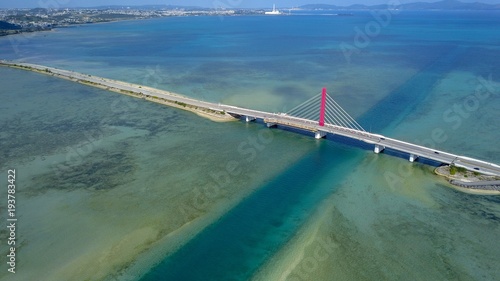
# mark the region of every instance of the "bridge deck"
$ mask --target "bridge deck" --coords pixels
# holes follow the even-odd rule
[[[13,63],[4,61],[0,61],[0,65],[28,68],[33,70],[71,80],[90,82],[90,84],[101,87],[113,88],[136,94],[148,95],[169,100],[175,102],[184,103],[191,106],[220,111],[235,115],[252,117],[260,119],[267,123],[272,123],[313,132],[323,132],[340,135],[372,144],[421,157],[447,164],[452,164],[473,171],[477,171],[486,174],[500,176],[500,166],[495,164],[463,156],[453,154],[382,136],[366,132],[330,124],[319,126],[318,122],[311,120],[290,116],[283,113],[279,114],[208,102],[197,100],[165,91],[148,87],[100,77],[87,75],[80,73],[32,64],[22,63]]]
[[[329,124],[325,124],[325,126],[319,126],[318,122],[286,115],[252,110],[233,106],[219,105],[220,109],[230,113],[239,115],[250,116],[261,119],[265,122],[291,127],[313,132],[320,131],[344,136],[353,139],[359,140],[369,144],[378,145],[384,148],[389,148],[394,150],[446,164],[453,164],[459,167],[489,175],[500,176],[500,166],[495,164],[430,148],[390,138],[380,135]]]

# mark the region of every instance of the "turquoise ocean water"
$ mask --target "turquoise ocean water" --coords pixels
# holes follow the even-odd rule
[[[495,280],[498,276],[500,204],[498,197],[470,195],[453,190],[426,165],[406,161],[403,156],[374,155],[367,146],[349,145],[345,140],[329,136],[329,142],[286,131],[268,129],[260,123],[215,123],[189,113],[33,73],[1,68],[1,175],[14,166],[19,172],[19,272],[13,280],[27,280],[42,276],[42,280]],[[0,58],[42,64],[161,88],[200,99],[283,113],[313,96],[325,85],[329,93],[367,130],[461,154],[500,163],[499,121],[500,19],[498,12],[394,12],[379,23],[375,13],[353,11],[351,16],[297,14],[289,16],[195,17],[168,18],[73,27],[0,39]],[[313,241],[335,241],[335,248],[319,260]],[[0,280],[11,280],[3,267]],[[53,260],[42,259],[41,252],[53,256]]]

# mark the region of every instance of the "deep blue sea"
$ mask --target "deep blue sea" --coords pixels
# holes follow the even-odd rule
[[[370,280],[497,280],[500,273],[497,263],[500,259],[500,200],[498,196],[473,195],[454,190],[444,179],[433,174],[434,167],[420,162],[410,163],[404,156],[391,153],[374,154],[371,147],[333,136],[321,141],[306,134],[268,128],[260,122],[214,122],[184,111],[47,76],[0,67],[1,177],[6,178],[7,169],[16,168],[19,175],[19,273],[9,276],[2,261],[0,280]],[[386,11],[298,12],[283,16],[177,17],[76,26],[49,31],[0,38],[0,59],[34,63],[151,86],[199,99],[274,112],[285,112],[319,93],[322,87],[368,131],[500,164],[500,97],[500,13],[491,11]],[[0,241],[6,241],[7,230],[0,230]]]

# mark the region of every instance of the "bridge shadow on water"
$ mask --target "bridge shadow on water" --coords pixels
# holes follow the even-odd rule
[[[160,264],[146,275],[142,280],[248,280],[256,270],[284,244],[289,240],[322,199],[328,196],[335,188],[335,183],[321,181],[326,177],[340,178],[349,173],[353,164],[348,165],[347,161],[357,161],[361,158],[359,152],[354,149],[346,149],[331,142],[321,142],[318,147],[277,177],[259,189],[231,210],[218,221],[204,230],[174,254],[168,257]],[[335,167],[333,175],[331,167]]]
[[[333,142],[364,150],[365,152],[369,152],[373,153],[374,148],[374,144],[369,144],[365,142],[340,135],[332,134],[328,133],[325,138],[326,139]],[[408,160],[411,154],[388,148],[384,148],[383,154]],[[296,128],[278,125],[278,129],[284,130],[311,137],[312,138],[314,137],[314,133]],[[420,157],[415,160],[416,162],[435,167],[441,166],[442,163],[429,159]],[[265,124],[262,120],[258,120],[255,122],[265,125]]]
[[[328,134],[326,137],[328,140],[347,145],[361,149],[373,153],[374,145],[361,141],[339,135]],[[386,147],[382,153],[392,157],[396,157],[408,160],[411,154],[387,148]],[[437,167],[443,164],[441,163],[430,159],[419,157],[414,161],[426,165]]]
[[[271,181],[257,190],[213,224],[206,228],[176,252],[166,258],[141,279],[145,281],[162,280],[218,280],[248,280],[259,267],[288,241],[311,213],[320,201],[334,191],[336,186],[362,158],[365,152],[348,149],[338,143],[346,144],[366,150],[373,150],[373,145],[335,135],[328,135],[327,139],[333,142],[320,142],[318,148],[307,155]],[[451,69],[456,58],[464,53],[464,48],[458,47],[454,49],[447,49],[440,59],[429,65],[365,113],[358,121],[362,126],[370,125],[374,132],[388,134],[420,103],[424,100],[435,84]],[[398,157],[409,158],[404,153],[386,150],[385,153]],[[286,130],[308,135],[312,133],[286,128]],[[437,165],[430,162],[426,164]]]
[[[438,59],[430,63],[376,104],[356,120],[366,128],[371,128],[371,132],[380,134],[389,133],[393,129],[420,104],[421,104],[432,91],[434,87],[449,71],[455,67],[458,60],[457,58],[465,55],[468,48],[464,46],[444,46],[442,51],[443,55]]]

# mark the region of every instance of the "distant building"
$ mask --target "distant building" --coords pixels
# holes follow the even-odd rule
[[[275,4],[273,4],[273,10],[269,12],[265,12],[266,15],[280,15],[281,13],[280,11],[276,9]]]

